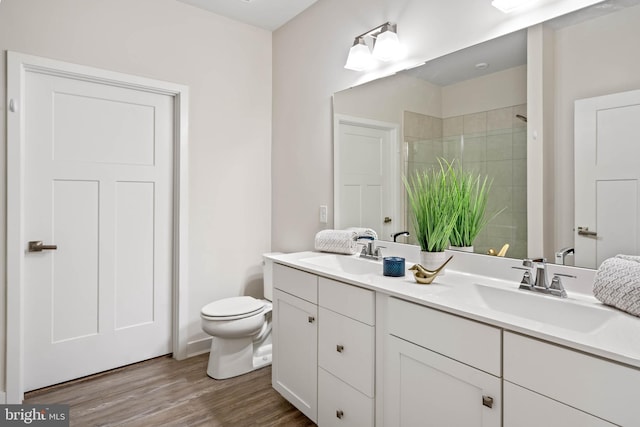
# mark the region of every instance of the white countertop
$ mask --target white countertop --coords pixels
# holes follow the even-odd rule
[[[404,278],[387,277],[383,275],[381,261],[379,273],[359,274],[346,273],[305,261],[309,258],[335,255],[316,252],[298,252],[287,254],[270,254],[265,256],[280,264],[372,290],[418,304],[561,345],[592,354],[635,367],[640,369],[640,318],[604,305],[587,293],[573,292],[567,287],[569,296],[565,299],[532,293],[521,298],[548,298],[554,301],[525,300],[535,307],[537,302],[550,303],[546,311],[526,317],[494,310],[479,302],[473,293],[477,286],[517,290],[520,280],[491,277],[472,273],[475,269],[466,270],[464,263],[451,263],[444,276],[438,276],[431,285],[418,285],[409,270]],[[582,327],[579,323],[570,329],[547,323],[545,319],[563,317],[562,309],[564,304],[579,305],[598,314]],[[472,255],[470,259],[484,264],[503,263],[507,276],[517,278],[522,273],[510,268],[519,263],[514,260],[493,260],[488,257],[477,258]],[[596,318],[601,316],[607,319],[600,324]],[[407,262],[406,268],[411,266],[412,262]],[[524,293],[529,291],[516,291]]]

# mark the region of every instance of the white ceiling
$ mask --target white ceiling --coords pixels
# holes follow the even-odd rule
[[[573,25],[585,21],[630,7],[636,6],[640,4],[640,0],[606,0],[591,6],[568,14],[557,18],[548,22],[551,28],[557,29]]]
[[[459,82],[518,66],[526,64],[527,55],[526,46],[527,37],[526,30],[521,30],[453,53],[430,61],[419,67],[407,70],[408,74],[428,81],[439,86],[447,86]],[[484,63],[488,66],[483,69],[475,68],[478,63]]]
[[[242,22],[272,31],[278,28],[309,7],[318,0],[177,0],[185,3]]]
[[[407,74],[423,79],[440,86],[446,86],[463,81],[517,66],[526,64],[526,52],[527,34],[525,29],[458,51],[430,61],[421,66],[406,71]],[[547,22],[548,25],[555,29],[566,27],[622,9],[640,4],[640,0],[607,0],[597,4],[568,14]],[[475,68],[478,63],[486,63],[487,67],[483,69]]]

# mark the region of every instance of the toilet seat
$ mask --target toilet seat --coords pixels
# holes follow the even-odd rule
[[[241,296],[228,298],[212,302],[203,307],[201,311],[201,316],[206,319],[213,320],[234,320],[252,316],[263,311],[265,305],[264,301],[256,299],[250,296]]]

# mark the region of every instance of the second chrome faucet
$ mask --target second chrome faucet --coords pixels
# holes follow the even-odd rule
[[[382,246],[377,246],[374,244],[375,240],[373,237],[367,236],[360,236],[357,240],[367,240],[367,243],[363,245],[362,252],[361,250],[360,257],[363,258],[377,260],[382,259]]]
[[[551,295],[563,298],[568,297],[561,280],[561,277],[576,277],[571,275],[555,273],[550,284],[547,277],[547,268],[546,259],[542,258],[533,259],[529,258],[525,258],[522,263],[523,267],[514,267],[512,268],[526,270],[520,284],[519,289],[527,290]]]

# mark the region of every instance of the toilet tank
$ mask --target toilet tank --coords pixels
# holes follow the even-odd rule
[[[265,256],[272,255],[278,255],[282,253],[268,253],[263,255],[263,275],[264,277],[263,282],[263,286],[264,298],[267,300],[272,301],[273,295],[273,261]]]

